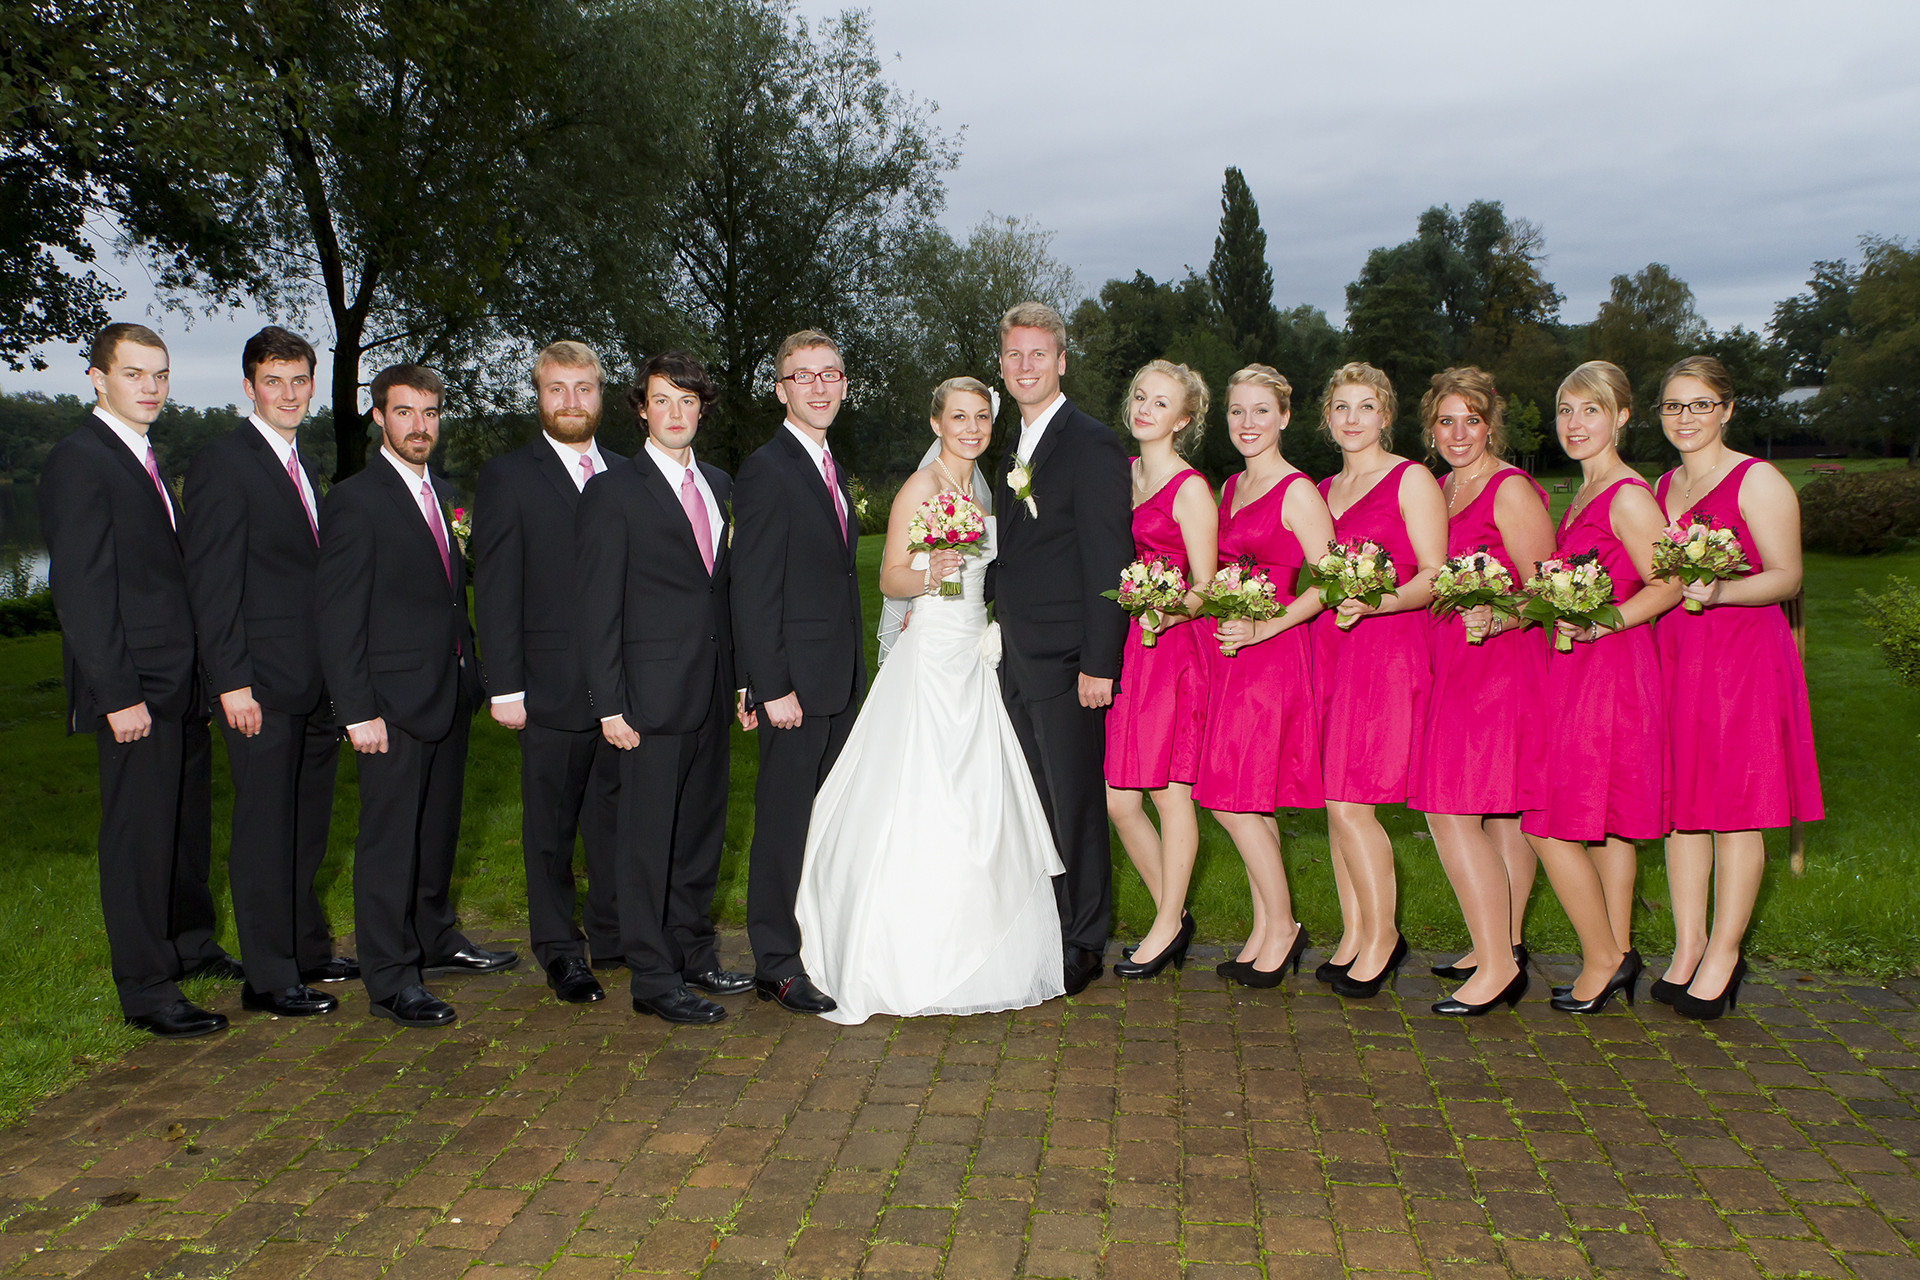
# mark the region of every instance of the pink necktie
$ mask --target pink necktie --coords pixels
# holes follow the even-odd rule
[[[147,443],[145,455],[145,468],[154,484],[169,520],[170,526],[177,527],[172,504],[164,484],[158,472],[156,455],[150,443]]]
[[[296,451],[290,450],[287,465],[288,474],[304,512],[308,519],[316,544],[318,544],[317,523],[300,480]]]
[[[847,542],[848,534],[847,514],[842,504],[836,469],[830,452],[823,449],[823,465],[826,482],[842,535],[843,543]]]
[[[424,516],[430,526],[449,584],[451,577],[449,546],[446,532],[440,519],[436,500],[430,481],[423,480],[421,495]]]
[[[586,482],[591,479],[595,473],[594,463],[591,454],[582,453],[579,458],[578,462],[583,475],[581,486],[583,490]]]
[[[680,489],[680,500],[691,526],[696,543],[707,571],[711,574],[715,562],[709,518],[704,501],[697,487],[693,470],[688,467]]]

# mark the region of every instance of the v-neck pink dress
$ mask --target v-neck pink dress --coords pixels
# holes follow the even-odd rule
[[[1431,630],[1433,685],[1428,707],[1419,774],[1408,804],[1427,814],[1508,815],[1538,807],[1546,656],[1535,633],[1512,626],[1477,645],[1469,643],[1459,614],[1434,617]],[[1530,489],[1545,510],[1547,493],[1521,469],[1509,466],[1494,476],[1474,500],[1449,518],[1449,558],[1486,548],[1512,575],[1516,590],[1534,568],[1513,563],[1495,519],[1498,490],[1507,485]]]
[[[1553,651],[1553,628],[1533,629],[1534,642],[1546,650],[1545,748],[1539,764],[1541,808],[1522,814],[1522,830],[1529,835],[1575,842],[1597,842],[1609,837],[1651,841],[1666,835],[1670,771],[1665,696],[1653,628],[1644,625],[1602,635],[1591,644],[1575,643],[1567,654]],[[1610,508],[1624,486],[1648,487],[1642,479],[1631,477],[1616,482],[1578,511],[1563,515],[1557,535],[1556,558],[1598,550],[1600,563],[1613,580],[1615,604],[1631,598],[1645,585],[1626,548],[1612,532]]]
[[[1656,637],[1665,679],[1673,770],[1670,822],[1679,831],[1732,831],[1779,827],[1824,816],[1803,665],[1780,606],[1714,605],[1695,615],[1679,606],[1656,621]],[[1736,534],[1748,563],[1758,571],[1764,567],[1737,501],[1741,483],[1757,459],[1746,459],[1690,508],[1687,515],[1707,516]],[[1673,473],[1667,473],[1655,489],[1664,511]]]
[[[1319,723],[1313,697],[1308,626],[1296,626],[1264,642],[1241,649],[1231,659],[1214,652],[1205,738],[1194,802],[1211,810],[1270,814],[1280,807],[1319,809],[1324,803],[1320,764]],[[1283,606],[1291,602],[1303,554],[1299,541],[1281,520],[1286,494],[1295,483],[1312,484],[1303,473],[1295,472],[1235,513],[1233,506],[1239,475],[1228,478],[1219,506],[1219,547],[1222,566],[1247,555],[1267,573]]]
[[[1404,803],[1417,770],[1431,679],[1428,616],[1424,609],[1364,616],[1349,630],[1341,630],[1331,609],[1312,621],[1314,682],[1320,710],[1323,790],[1327,801],[1373,804]],[[1389,554],[1399,584],[1418,575],[1418,562],[1397,500],[1406,468],[1417,464],[1404,460],[1334,521],[1335,538],[1344,543],[1371,539]],[[1331,477],[1319,485],[1323,498],[1331,491]]]
[[[1190,784],[1196,781],[1207,710],[1208,671],[1214,643],[1208,619],[1179,622],[1160,634],[1154,647],[1144,646],[1138,619],[1132,619],[1123,651],[1119,684],[1106,718],[1105,777],[1116,788],[1156,790],[1174,782]],[[1164,556],[1191,578],[1184,537],[1171,509],[1180,486],[1200,472],[1189,468],[1178,473],[1131,513],[1136,557]]]

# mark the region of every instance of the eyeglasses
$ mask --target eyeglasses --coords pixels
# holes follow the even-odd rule
[[[1656,406],[1660,416],[1677,417],[1683,412],[1688,412],[1697,417],[1703,417],[1710,413],[1717,407],[1732,402],[1729,400],[1700,399],[1687,402],[1672,400],[1662,401]]]
[[[803,370],[784,376],[780,380],[785,381],[789,380],[803,386],[810,385],[816,381],[829,386],[836,385],[845,381],[846,375],[841,369],[826,369],[821,371]]]

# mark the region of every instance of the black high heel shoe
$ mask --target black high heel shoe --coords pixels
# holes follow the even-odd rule
[[[1183,909],[1182,918],[1182,928],[1191,930],[1195,925],[1193,919],[1189,911]],[[1132,944],[1122,947],[1122,959],[1131,959],[1139,944]]]
[[[1430,971],[1434,976],[1451,981],[1465,981],[1477,972],[1478,966],[1462,966],[1457,965],[1431,966]],[[1524,942],[1512,945],[1512,953],[1516,964],[1523,970],[1527,968],[1530,960],[1530,954]]]
[[[1695,996],[1689,988],[1682,988],[1672,1001],[1675,1011],[1685,1017],[1705,1021],[1717,1019],[1736,1006],[1738,989],[1747,973],[1747,966],[1743,955],[1738,959],[1726,985],[1720,994],[1710,999]]]
[[[1330,959],[1321,963],[1314,972],[1315,979],[1320,982],[1330,984],[1339,978],[1343,977],[1350,971],[1352,962],[1337,963]]]
[[[1581,1000],[1574,997],[1571,986],[1562,994],[1554,996],[1549,1004],[1557,1011],[1581,1014],[1591,1014],[1601,1012],[1616,992],[1623,993],[1629,1006],[1633,1006],[1637,982],[1644,966],[1638,951],[1630,948],[1625,954],[1619,967],[1600,993],[1588,1000]]]
[[[1432,1005],[1432,1011],[1436,1014],[1447,1016],[1475,1017],[1484,1015],[1504,1002],[1510,1009],[1515,1007],[1528,988],[1529,980],[1526,968],[1522,967],[1503,990],[1484,1003],[1472,1004],[1450,996]]]
[[[1383,967],[1370,979],[1357,979],[1352,976],[1351,969],[1334,980],[1331,985],[1335,993],[1349,998],[1364,999],[1375,997],[1389,978],[1393,976],[1408,953],[1408,946],[1403,934],[1397,934],[1395,945]]]
[[[1238,973],[1226,975],[1250,988],[1266,989],[1277,987],[1290,969],[1297,977],[1303,952],[1310,943],[1304,924],[1297,924],[1295,937],[1288,952],[1274,970],[1263,970],[1250,963],[1240,965]]]
[[[1143,963],[1136,962],[1130,957],[1117,962],[1111,967],[1115,977],[1138,979],[1151,978],[1158,975],[1170,964],[1177,970],[1182,969],[1196,928],[1192,915],[1183,912],[1182,925],[1174,941],[1151,960]]]
[[[1681,982],[1671,982],[1664,979],[1657,979],[1651,984],[1649,995],[1657,1002],[1669,1005],[1675,1004],[1676,997],[1687,990],[1690,980]]]

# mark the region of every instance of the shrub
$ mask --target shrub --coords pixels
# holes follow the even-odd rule
[[[54,608],[50,589],[43,588],[37,591],[15,597],[0,598],[0,637],[18,637],[59,629],[59,624]]]
[[[1883,657],[1902,682],[1911,687],[1920,688],[1920,592],[1906,578],[1895,575],[1889,577],[1886,590],[1877,596],[1861,590],[1856,593],[1865,613],[1862,624],[1878,634],[1877,644]]]
[[[1825,477],[1809,482],[1800,492],[1803,545],[1810,550],[1843,554],[1873,554],[1893,548],[1899,540],[1920,537],[1920,470],[1906,469]]]

